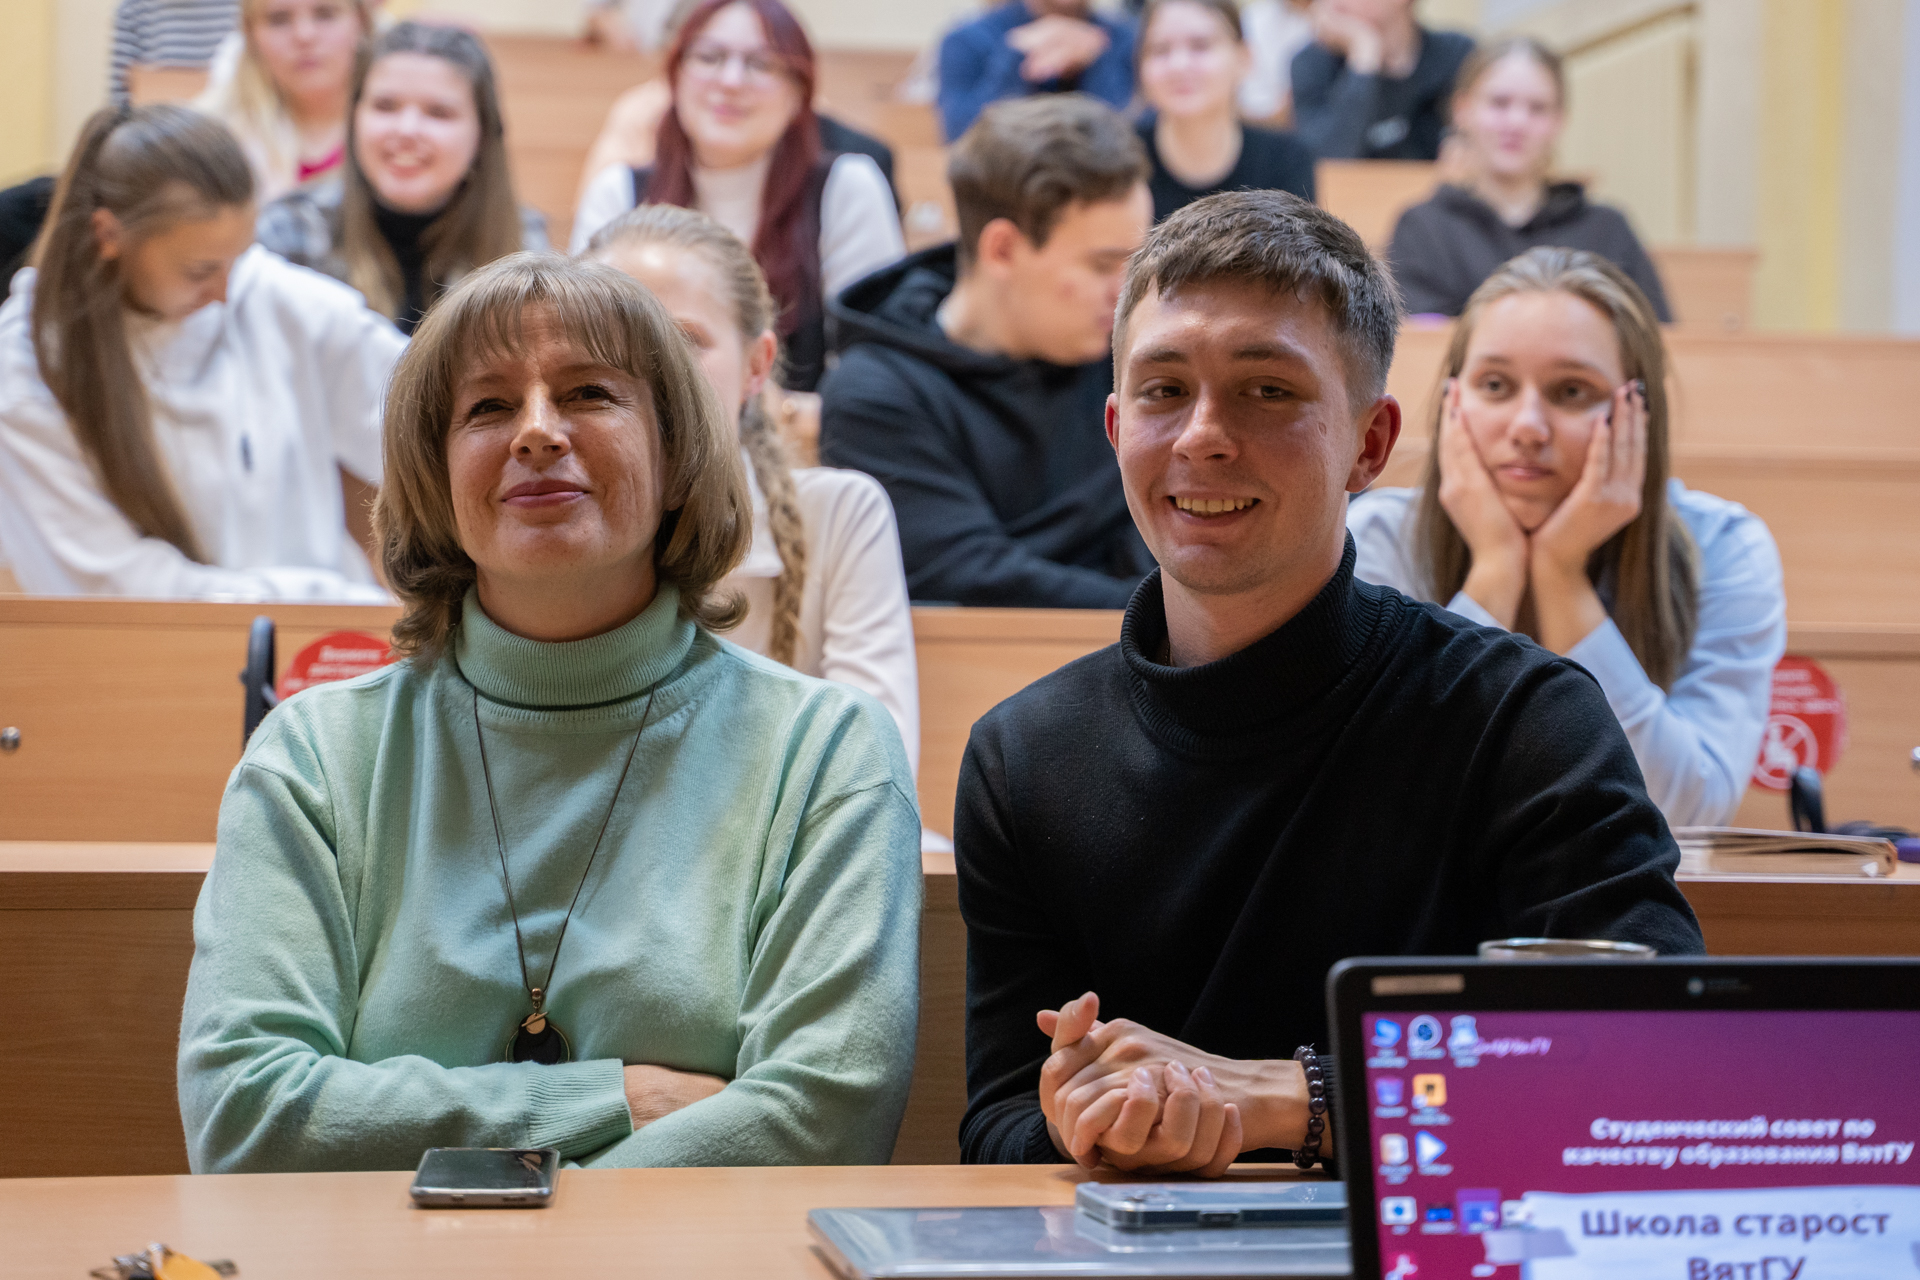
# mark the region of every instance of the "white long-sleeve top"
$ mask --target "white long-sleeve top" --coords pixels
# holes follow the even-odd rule
[[[196,563],[169,543],[140,533],[105,494],[64,413],[40,377],[29,330],[35,271],[19,272],[0,314],[0,548],[27,593],[191,599],[388,602],[345,524],[339,468],[376,485],[381,477],[380,423],[386,383],[406,341],[385,318],[368,309],[357,292],[318,273],[294,266],[255,246],[235,261],[225,302],[210,304],[177,323],[127,314],[129,343],[149,401],[158,449],[209,564]]]
[[[867,155],[844,153],[835,158],[822,190],[819,247],[823,299],[836,298],[846,287],[905,256],[905,245],[893,196],[878,165]],[[767,166],[766,162],[725,171],[696,170],[694,178],[699,207],[749,245],[754,242]],[[583,192],[571,232],[570,253],[582,253],[596,231],[638,204],[632,169],[627,165],[612,165],[598,173]]]
[[[1669,481],[1668,500],[1693,535],[1701,556],[1698,629],[1671,690],[1663,692],[1645,673],[1617,625],[1609,618],[1567,653],[1596,678],[1627,735],[1651,796],[1673,826],[1724,824],[1735,814],[1747,789],[1770,711],[1772,671],[1786,650],[1786,621],[1782,570],[1777,548],[1765,523],[1737,503],[1686,488],[1677,479]],[[1420,490],[1391,488],[1367,492],[1351,502],[1347,523],[1357,546],[1356,577],[1425,599],[1426,589],[1411,542],[1412,520]],[[1445,607],[1485,627],[1500,624],[1465,592],[1457,593]]]
[[[805,531],[806,571],[793,667],[804,674],[847,684],[873,695],[898,724],[911,768],[917,772],[920,745],[917,670],[911,613],[898,535],[891,505],[882,487],[866,474],[831,468],[804,468],[792,472]],[[753,542],[746,558],[723,585],[745,595],[750,608],[746,619],[727,639],[765,655],[770,639],[774,582],[784,567],[769,527],[766,499],[749,464],[747,469],[754,514]]]

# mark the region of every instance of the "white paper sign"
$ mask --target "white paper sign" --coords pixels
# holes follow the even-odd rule
[[[1531,1236],[1540,1247],[1526,1250],[1521,1273],[1525,1280],[1896,1280],[1899,1276],[1920,1280],[1920,1187],[1838,1187],[1582,1194],[1528,1193],[1501,1236]]]

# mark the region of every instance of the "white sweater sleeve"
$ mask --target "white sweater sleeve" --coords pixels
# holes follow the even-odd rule
[[[1627,735],[1643,773],[1648,791],[1673,826],[1724,824],[1734,816],[1748,788],[1770,711],[1773,671],[1786,649],[1786,621],[1782,567],[1771,534],[1759,518],[1739,508],[1706,538],[1701,524],[1694,524],[1702,559],[1697,631],[1672,688],[1664,692],[1650,680],[1611,618],[1574,646],[1568,655],[1595,676]],[[1703,506],[1701,499],[1731,508],[1703,495],[1687,494],[1690,506]]]
[[[164,540],[142,535],[101,490],[61,409],[44,390],[40,397],[10,397],[0,408],[0,543],[23,590],[32,594],[61,595],[84,594],[176,599],[270,600],[387,603],[392,599],[379,587],[351,580],[337,571],[299,567],[225,569],[195,562]]]
[[[584,251],[595,232],[636,205],[637,197],[631,168],[625,165],[610,165],[596,174],[583,193],[574,217],[569,244],[569,253],[577,255]]]
[[[869,477],[850,471],[830,472],[838,481],[830,502],[808,515],[821,526],[809,529],[810,559],[808,573],[821,575],[821,635],[813,638],[822,678],[844,683],[869,693],[882,704],[900,729],[910,767],[917,771],[920,743],[916,659],[911,612],[895,518],[883,488]]]
[[[830,301],[848,286],[905,256],[904,241],[893,196],[878,165],[869,156],[849,153],[838,156],[829,172],[822,195],[820,250],[823,296]]]
[[[368,308],[357,294],[347,290],[327,289],[316,293],[312,354],[323,370],[328,397],[327,414],[335,457],[343,469],[376,487],[382,480],[382,442],[385,396],[392,373],[408,341],[386,318]]]

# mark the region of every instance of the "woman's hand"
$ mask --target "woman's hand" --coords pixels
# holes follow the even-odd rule
[[[1592,554],[1640,514],[1646,469],[1646,405],[1638,383],[1631,382],[1615,390],[1608,421],[1597,423],[1590,439],[1584,468],[1574,488],[1533,535],[1530,576],[1542,645],[1564,655],[1606,620],[1607,614],[1588,576],[1587,565]]]
[[[635,1131],[655,1121],[720,1092],[728,1082],[718,1077],[646,1064],[631,1064],[624,1067],[624,1087]]]
[[[1439,501],[1468,546],[1472,564],[1462,590],[1505,628],[1512,629],[1529,583],[1529,536],[1508,509],[1468,429],[1459,379],[1448,380],[1439,443],[1440,474]]]

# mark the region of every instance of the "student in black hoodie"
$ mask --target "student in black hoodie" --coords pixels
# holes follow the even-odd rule
[[[1130,600],[1118,644],[1070,664],[999,705],[974,727],[960,773],[955,819],[961,911],[968,927],[967,1106],[960,1141],[967,1162],[1112,1162],[1124,1168],[1216,1173],[1245,1151],[1267,1161],[1289,1148],[1307,1165],[1331,1149],[1294,1046],[1326,1044],[1324,975],[1343,956],[1471,954],[1481,940],[1519,935],[1630,940],[1682,955],[1702,950],[1700,931],[1673,878],[1680,856],[1601,688],[1584,669],[1533,644],[1354,578],[1345,499],[1381,474],[1400,429],[1399,406],[1384,390],[1399,318],[1390,278],[1348,226],[1286,192],[1235,192],[1205,197],[1162,222],[1130,265],[1113,343],[1120,378],[1105,415],[1133,515],[1160,565]]]
[[[961,229],[958,243],[924,251],[851,287],[831,307],[842,355],[822,384],[821,460],[869,473],[885,486],[897,514],[910,593],[915,599],[987,606],[1121,608],[1152,562],[1128,515],[1115,460],[1102,435],[1102,407],[1112,383],[1109,340],[1122,272],[1152,220],[1146,161],[1135,131],[1109,108],[1083,94],[1005,100],[988,108],[956,145],[948,167]]]
[[[1565,77],[1560,57],[1530,37],[1517,36],[1478,48],[1462,66],[1452,112],[1463,174],[1459,185],[1442,185],[1431,199],[1405,210],[1396,227],[1389,255],[1408,312],[1458,316],[1475,289],[1503,264],[1532,248],[1546,246],[1587,250],[1613,262],[1640,288],[1662,323],[1673,319],[1656,267],[1620,210],[1588,201],[1579,182],[1549,182],[1553,152],[1565,122]]]

